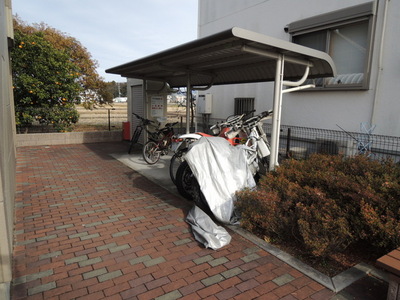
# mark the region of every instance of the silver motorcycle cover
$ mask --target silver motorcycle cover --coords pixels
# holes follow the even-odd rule
[[[229,224],[233,223],[233,216],[235,196],[235,192],[246,187],[251,188],[256,185],[247,162],[247,157],[248,153],[245,147],[233,146],[225,139],[221,137],[203,137],[191,145],[192,146],[185,158],[198,182],[201,190],[203,193],[211,211],[218,221]]]
[[[197,206],[193,206],[193,207],[189,212],[186,218],[186,222],[191,225],[194,236],[197,241],[203,244],[206,248],[210,248],[216,250],[230,243],[231,239],[230,235],[223,227],[216,225],[208,215]]]

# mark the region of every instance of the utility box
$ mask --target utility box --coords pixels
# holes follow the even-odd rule
[[[199,95],[198,98],[196,105],[198,114],[210,114],[212,113],[212,109],[213,95],[211,94],[208,94],[204,95]]]

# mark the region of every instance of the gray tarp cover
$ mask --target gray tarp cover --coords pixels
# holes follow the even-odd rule
[[[227,231],[222,227],[215,224],[209,216],[198,207],[194,206],[189,212],[186,220],[191,226],[196,240],[201,243],[207,248],[212,248],[210,249],[216,250],[230,243],[231,237]]]
[[[243,147],[237,146],[232,146],[226,139],[219,137],[203,137],[195,143],[187,153],[185,158],[198,182],[201,190],[211,211],[218,221],[225,223],[232,223],[232,219],[234,207],[235,192],[247,187],[251,188],[255,186],[255,181],[249,169],[247,161],[247,152]]]

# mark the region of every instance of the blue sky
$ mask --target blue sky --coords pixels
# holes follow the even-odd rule
[[[193,40],[197,38],[197,19],[198,13],[197,0],[117,0],[113,1],[107,0],[12,0],[12,6],[13,14],[18,16],[24,21],[30,24],[43,22],[77,39],[86,47],[93,57],[99,64],[98,73],[107,81],[122,82],[126,80],[118,75],[105,74],[106,69],[162,51]]]

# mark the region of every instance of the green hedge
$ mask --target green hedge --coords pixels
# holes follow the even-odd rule
[[[242,218],[241,225],[248,230],[267,236],[273,240],[294,243],[313,256],[318,257],[325,257],[333,253],[342,251],[352,244],[368,243],[380,254],[400,246],[400,166],[389,160],[385,161],[376,161],[363,156],[345,158],[341,156],[313,155],[309,159],[300,161],[292,160],[285,161],[277,170],[262,177],[256,190],[246,190],[239,192],[236,207]]]

